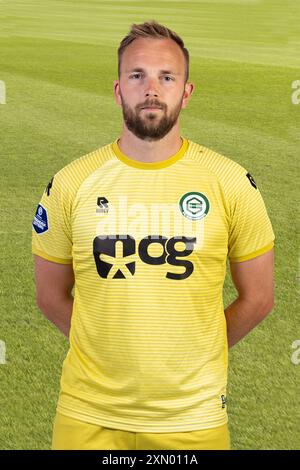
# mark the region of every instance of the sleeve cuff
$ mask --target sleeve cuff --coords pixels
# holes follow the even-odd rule
[[[247,255],[242,256],[240,257],[236,257],[230,258],[230,261],[233,262],[239,262],[246,261],[259,256],[263,254],[272,249],[274,245],[274,241],[272,241],[272,242],[260,249]]]
[[[72,259],[68,259],[58,258],[41,251],[35,248],[32,248],[32,253],[41,257],[49,261],[50,261],[61,264],[72,264]]]

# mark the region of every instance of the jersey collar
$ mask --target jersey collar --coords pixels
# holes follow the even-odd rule
[[[121,150],[118,144],[119,138],[116,139],[111,145],[113,151],[118,159],[124,163],[130,166],[135,168],[146,169],[160,169],[165,168],[173,164],[183,157],[189,145],[188,139],[181,137],[182,143],[181,147],[177,153],[168,158],[158,162],[142,162],[131,158],[124,154]]]

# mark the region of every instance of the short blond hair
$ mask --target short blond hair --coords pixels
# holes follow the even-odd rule
[[[145,22],[141,24],[132,24],[131,29],[126,37],[124,37],[120,43],[118,50],[118,74],[120,78],[121,61],[123,53],[127,46],[136,39],[141,38],[149,38],[160,39],[167,38],[171,39],[176,42],[181,49],[184,55],[186,63],[186,73],[185,80],[187,83],[189,76],[189,52],[185,47],[182,38],[177,35],[176,33],[165,26],[160,24],[154,20],[149,22]]]

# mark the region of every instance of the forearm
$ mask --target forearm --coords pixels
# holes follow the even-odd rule
[[[74,300],[72,295],[69,296],[62,299],[53,301],[45,302],[38,304],[39,308],[48,319],[68,338],[70,329],[72,313],[73,305]]]
[[[265,318],[272,308],[272,305],[269,305],[263,302],[253,302],[239,297],[226,308],[224,312],[226,317],[227,327],[228,347],[230,348],[245,336],[259,323]]]

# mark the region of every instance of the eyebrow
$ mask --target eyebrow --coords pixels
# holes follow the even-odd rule
[[[141,72],[145,72],[145,69],[139,67],[135,67],[135,68],[128,70],[125,71],[125,73]],[[159,73],[163,74],[167,74],[178,75],[180,74],[170,70],[160,70]]]

